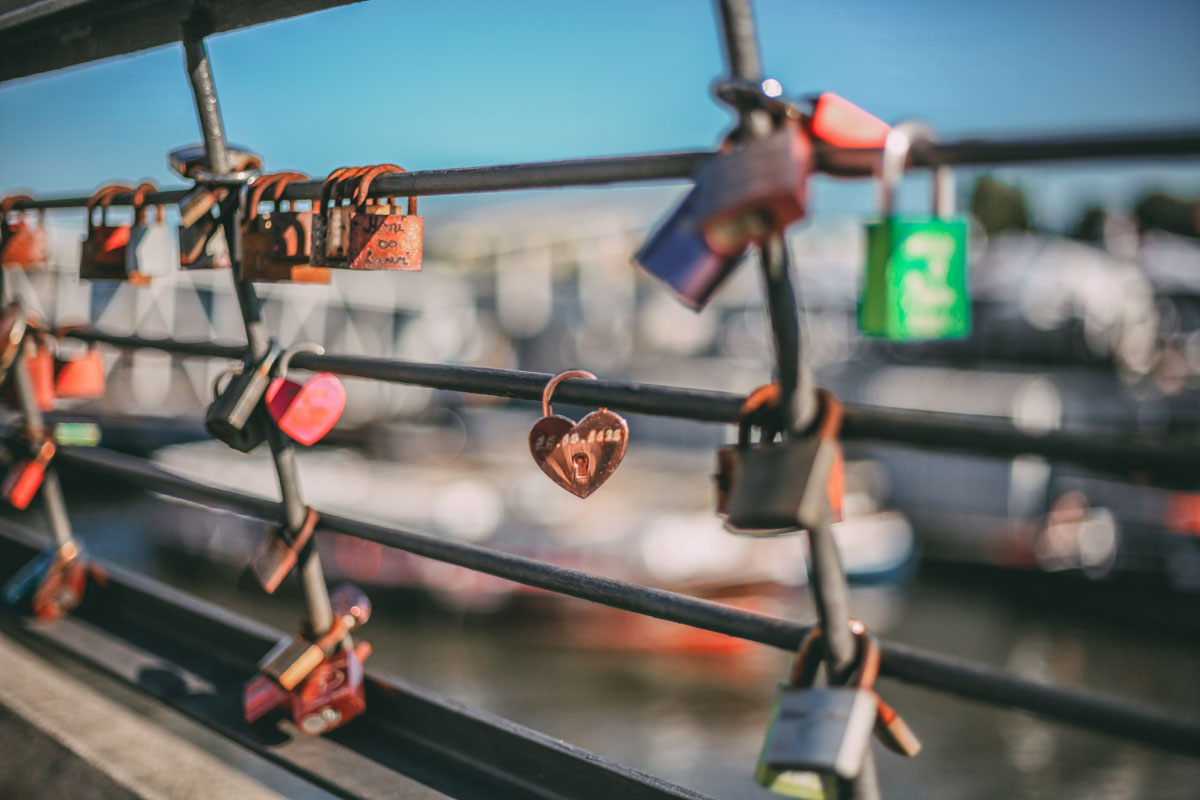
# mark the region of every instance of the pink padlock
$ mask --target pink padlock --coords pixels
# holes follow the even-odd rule
[[[291,357],[297,352],[308,352],[320,355],[325,352],[322,346],[304,342],[289,349],[278,360],[278,374],[269,385],[265,393],[267,409],[281,431],[298,443],[309,446],[322,439],[336,424],[345,408],[346,398],[345,388],[337,376],[327,372],[318,373],[303,384],[287,379],[287,372]]]

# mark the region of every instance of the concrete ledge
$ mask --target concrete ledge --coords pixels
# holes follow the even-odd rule
[[[260,783],[189,740],[107,698],[54,665],[31,653],[6,635],[0,634],[0,783],[0,797],[41,798],[76,797],[151,800],[170,798],[240,798],[246,800],[280,800],[284,795]]]

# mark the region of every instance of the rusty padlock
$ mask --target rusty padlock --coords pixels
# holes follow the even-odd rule
[[[340,167],[329,174],[323,183],[320,197],[312,212],[310,257],[313,265],[326,267],[343,266],[346,259],[350,215],[354,209],[341,203],[346,199],[343,190],[348,179],[365,173],[371,167]]]
[[[133,195],[134,190],[128,186],[113,184],[101,188],[87,201],[87,235],[82,244],[80,260],[80,278],[86,280],[116,280],[127,281],[135,285],[148,285],[150,279],[130,275],[126,272],[128,247],[132,225],[109,225],[107,217],[109,206],[118,194]],[[100,225],[94,224],[94,209],[98,204],[101,212]]]
[[[280,209],[283,192],[288,184],[298,180],[307,180],[308,176],[298,172],[281,172],[257,177],[251,186],[242,190],[248,193],[242,235],[241,279],[259,281],[287,281],[301,283],[329,283],[331,274],[329,268],[315,267],[310,264],[310,246],[313,212],[296,209],[293,203],[286,212]],[[259,213],[258,208],[268,187],[273,190],[273,209],[267,213]]]
[[[4,198],[0,203],[0,266],[15,267],[28,270],[45,268],[47,264],[47,246],[44,210],[38,210],[38,221],[36,226],[30,226],[26,221],[26,215],[19,212],[15,220],[9,220],[16,202],[32,202],[33,198],[26,195],[13,195]]]
[[[282,526],[271,533],[251,561],[250,566],[253,573],[267,593],[272,594],[297,564],[300,553],[308,543],[315,531],[319,516],[315,510],[307,508],[305,521],[300,529],[294,533],[289,531],[286,526]]]
[[[370,186],[375,177],[387,173],[403,172],[403,168],[390,164],[376,166],[354,180],[354,209],[351,215],[345,267],[351,269],[420,271],[423,249],[423,219],[417,213],[417,199],[414,195],[407,198],[407,212],[402,214],[394,196],[389,203],[375,203],[370,196]]]

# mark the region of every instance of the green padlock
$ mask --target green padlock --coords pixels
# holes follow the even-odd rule
[[[918,139],[933,140],[932,131],[918,123],[902,123],[892,128],[885,143],[880,175],[882,219],[867,225],[867,261],[858,309],[858,327],[862,334],[900,341],[964,338],[970,330],[970,303],[967,280],[967,226],[965,218],[954,216],[953,180],[948,167],[937,167],[934,177],[934,216],[897,216],[894,212],[894,197],[912,142]]]

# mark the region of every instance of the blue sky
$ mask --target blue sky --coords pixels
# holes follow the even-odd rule
[[[210,47],[229,137],[265,155],[269,169],[297,168],[318,176],[341,164],[393,161],[412,170],[712,146],[729,122],[729,115],[710,98],[709,84],[723,71],[712,5],[700,0],[610,0],[602,4],[538,0],[429,2],[372,1],[213,37]],[[766,70],[794,94],[834,90],[890,121],[919,115],[946,135],[1200,126],[1200,3],[1157,0],[1076,2],[1012,0],[1006,3],[758,0],[756,6]],[[32,185],[44,196],[86,190],[115,177],[177,183],[166,167],[166,151],[199,138],[179,45],[0,86],[0,189]],[[1096,166],[1002,171],[1027,186],[1039,212],[1053,219],[1085,198],[1122,198],[1153,184],[1200,193],[1198,160],[1100,170]],[[817,214],[870,210],[870,187],[820,184],[815,191]]]

